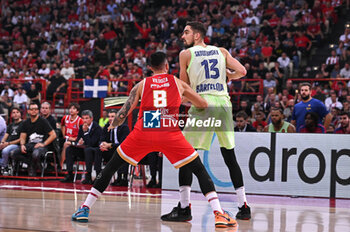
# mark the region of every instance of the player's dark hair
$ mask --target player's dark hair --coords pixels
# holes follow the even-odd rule
[[[71,102],[68,107],[69,110],[72,106],[73,107],[76,108],[79,113],[80,109],[80,105],[79,104],[75,102]]]
[[[159,70],[160,68],[161,70],[163,66],[166,62],[166,54],[162,52],[157,52],[153,53],[150,57],[150,66],[155,69]]]
[[[272,107],[270,111],[270,112],[275,111],[279,111],[283,116],[283,110],[280,108],[276,107]]]
[[[308,86],[311,91],[311,84],[307,82],[302,82],[301,84],[300,82],[299,89],[300,91],[301,89],[301,87],[306,86]]]
[[[186,25],[186,26],[190,26],[192,30],[196,33],[200,33],[202,39],[204,39],[205,36],[207,31],[203,23],[194,21],[190,22],[189,21]]]
[[[247,113],[244,111],[240,111],[236,114],[236,118],[239,117],[245,118],[244,119],[245,121],[248,117]]]

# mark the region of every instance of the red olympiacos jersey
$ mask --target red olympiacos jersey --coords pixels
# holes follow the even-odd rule
[[[178,119],[179,107],[181,103],[181,98],[179,90],[174,76],[169,74],[160,74],[149,77],[145,79],[141,99],[141,104],[140,108],[139,119],[143,118],[143,112],[146,111],[155,110],[159,109],[162,113],[162,117],[167,116],[173,117],[174,119]]]
[[[71,119],[71,115],[66,115],[62,118],[61,125],[64,126],[65,126],[65,135],[71,137],[77,137],[78,135],[80,125],[84,124],[83,123],[83,119],[78,116],[72,121]]]

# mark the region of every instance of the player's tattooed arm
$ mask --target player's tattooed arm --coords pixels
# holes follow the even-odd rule
[[[113,128],[114,127],[121,125],[125,120],[129,113],[130,112],[134,109],[138,102],[140,97],[139,90],[138,90],[141,83],[141,82],[134,86],[129,95],[129,97],[123,106],[118,112],[112,124]]]

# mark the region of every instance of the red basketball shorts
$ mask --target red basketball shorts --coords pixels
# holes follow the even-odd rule
[[[179,168],[194,160],[198,155],[198,154],[195,150],[185,138],[182,133],[180,129],[175,131],[166,131],[162,130],[158,131],[156,130],[148,131],[142,127],[142,123],[139,122],[142,120],[139,120],[132,131],[117,149],[118,154],[127,162],[135,166],[136,166],[139,161],[149,153],[155,151],[162,152],[174,166],[175,168]]]

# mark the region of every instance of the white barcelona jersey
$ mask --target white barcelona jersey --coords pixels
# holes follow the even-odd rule
[[[209,46],[204,47],[200,46],[196,46],[189,48],[191,55],[191,60],[189,65],[187,71],[189,77],[191,88],[199,94],[224,95],[228,95],[227,89],[226,76],[226,63],[225,58],[222,53],[218,47],[207,45]]]

